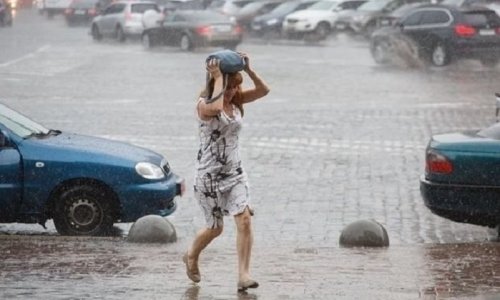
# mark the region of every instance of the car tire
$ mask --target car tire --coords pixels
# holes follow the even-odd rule
[[[55,201],[53,218],[56,229],[60,235],[66,235],[76,236],[87,235],[104,235],[110,232],[112,228],[114,220],[113,216],[113,212],[111,208],[111,202],[104,191],[96,186],[86,185],[77,185],[64,190]]]
[[[315,34],[317,35],[319,39],[326,39],[326,38],[330,33],[330,27],[327,23],[323,22],[322,22],[318,24],[315,30]]]
[[[440,42],[437,42],[432,49],[430,54],[430,58],[431,62],[434,66],[441,67],[448,65],[450,62],[450,55],[444,44]]]
[[[370,48],[371,54],[374,60],[377,64],[386,64],[388,63],[390,59],[389,54],[390,45],[388,41],[382,40],[375,40],[372,44]]]
[[[183,34],[180,41],[180,47],[182,51],[192,51],[194,48],[194,46],[192,41],[187,34]]]
[[[98,28],[97,25],[93,25],[91,31],[91,33],[93,40],[97,41],[101,41],[103,37]]]
[[[116,27],[115,36],[118,42],[125,42],[126,38],[123,30],[121,26],[118,26]]]

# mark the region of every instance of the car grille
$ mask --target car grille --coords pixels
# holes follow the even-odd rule
[[[287,19],[287,22],[291,24],[297,23],[298,21],[298,19]]]

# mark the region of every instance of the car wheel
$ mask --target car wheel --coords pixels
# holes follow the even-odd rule
[[[98,25],[93,25],[91,31],[91,33],[93,40],[97,41],[101,41],[102,39],[102,35],[99,30],[97,26]]]
[[[437,42],[439,43],[436,43],[432,50],[431,55],[431,63],[435,66],[442,67],[448,65],[450,61],[450,57],[448,52],[445,46],[441,42]]]
[[[115,34],[117,41],[122,42],[124,42],[126,38],[122,28],[121,26],[117,26]]]
[[[54,223],[57,230],[61,235],[101,235],[110,232],[113,224],[113,216],[109,199],[107,197],[105,192],[97,187],[88,185],[78,185],[65,190],[56,200],[54,208]]]
[[[320,38],[323,39],[324,39],[327,37],[330,32],[330,27],[327,23],[321,22],[323,23],[318,24],[315,30],[316,35]]]
[[[181,50],[185,51],[189,51],[194,49],[193,44],[191,40],[187,34],[183,34],[181,38],[180,45]]]
[[[389,62],[389,52],[390,46],[388,41],[385,41],[381,40],[383,41],[374,41],[372,44],[370,49],[371,51],[372,56],[376,63],[381,64],[385,64]]]

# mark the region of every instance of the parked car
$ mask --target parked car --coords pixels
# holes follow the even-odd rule
[[[94,17],[98,15],[99,11],[98,4],[98,0],[72,0],[71,4],[65,11],[64,16],[65,14],[66,23],[70,26],[81,24],[90,24]]]
[[[307,8],[312,5],[318,2],[318,0],[293,0],[291,1],[283,2],[270,12],[268,13],[254,18],[251,24],[251,30],[259,35],[263,35],[267,33],[276,33],[281,34],[282,30],[282,23],[286,16],[296,11],[302,10]]]
[[[0,183],[0,222],[40,223],[43,227],[47,219],[53,219],[57,231],[63,235],[95,235],[108,233],[115,222],[132,222],[143,216],[150,214],[165,216],[172,214],[176,209],[175,197],[182,195],[185,189],[184,181],[171,170],[167,161],[163,156],[147,149],[121,142],[48,129],[0,103]]]
[[[379,28],[385,26],[391,26],[393,25],[406,15],[412,10],[422,5],[422,3],[409,3],[411,4],[406,4],[398,8],[393,11],[388,13],[384,13],[377,17],[376,18],[376,27]]]
[[[338,16],[341,11],[354,10],[362,4],[366,2],[365,0],[343,0],[339,1],[331,0],[322,0],[312,5],[306,9],[297,11],[286,16],[283,25],[283,32],[287,37],[292,38],[302,37],[305,35],[313,33],[322,38],[326,38],[332,30]]]
[[[66,9],[70,6],[71,2],[71,0],[42,0],[43,2],[43,12],[45,12],[47,16],[47,18],[51,19],[52,18],[56,15],[63,15]]]
[[[255,1],[256,0],[214,0],[208,5],[208,9],[211,10],[221,13],[228,16],[235,16],[238,11],[243,7],[248,4]]]
[[[8,1],[4,0],[0,0],[0,26],[12,26],[13,24],[13,14],[11,5]]]
[[[166,16],[164,21],[159,27],[146,28],[142,35],[142,41],[145,48],[150,48],[163,45],[178,46],[184,51],[189,51],[199,47],[215,46],[219,46],[230,49],[234,49],[242,42],[242,30],[240,26],[233,21],[231,21],[229,17],[213,11],[207,10],[178,10]]]
[[[337,30],[347,30],[356,34],[360,34],[370,38],[371,35],[377,27],[377,18],[383,15],[391,12],[404,5],[414,3],[422,3],[431,2],[428,0],[372,0],[362,4],[357,10],[339,16],[335,26]]]
[[[456,7],[437,5],[424,5],[413,10],[393,26],[381,28],[373,33],[370,44],[370,50],[376,62],[384,64],[386,56],[390,55],[393,46],[393,42],[401,36],[414,42],[421,58],[428,60],[435,66],[444,66],[450,63],[453,59],[464,58],[479,59],[484,66],[495,66],[500,58],[500,17],[493,11],[485,8],[463,9]]]
[[[485,129],[435,135],[431,138],[426,151],[426,160],[425,173],[420,179],[420,190],[425,204],[434,214],[454,221],[492,227],[500,225],[500,203],[498,195],[500,188],[500,172],[498,167],[500,158],[500,122]]]
[[[144,29],[142,21],[142,17],[145,11],[150,10],[154,10],[160,13],[160,9],[156,3],[151,1],[143,1],[134,0],[130,1],[121,1],[113,3],[104,9],[104,11],[93,19],[91,26],[91,34],[94,40],[98,41],[105,37],[109,37],[116,38],[119,42],[123,42],[130,37],[140,37]]]
[[[283,3],[283,0],[259,0],[250,3],[242,7],[239,11],[235,13],[234,18],[239,25],[246,29],[250,29],[250,25],[254,18],[261,15],[269,13],[271,11],[282,3]]]

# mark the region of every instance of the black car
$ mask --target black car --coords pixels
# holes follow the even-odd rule
[[[64,12],[66,23],[70,26],[78,24],[89,24],[92,20],[99,12],[99,4],[98,0],[73,0],[69,6]]]
[[[251,24],[251,28],[253,32],[259,35],[263,35],[270,32],[281,33],[283,21],[287,15],[295,11],[301,10],[305,9],[318,1],[319,0],[296,0],[292,1],[288,1],[281,4],[275,8],[270,12],[266,14],[258,16],[254,18]]]
[[[403,17],[407,15],[410,11],[422,5],[422,3],[409,3],[411,4],[406,4],[389,13],[385,13],[381,15],[376,18],[376,27],[379,28],[385,26],[390,26],[394,24],[398,21]]]
[[[242,31],[241,27],[229,19],[229,17],[213,11],[207,10],[178,10],[167,15],[161,25],[153,28],[146,28],[142,34],[142,41],[145,48],[149,48],[162,45],[178,46],[184,51],[190,51],[197,47],[220,46],[229,49],[234,49],[242,42]]]
[[[465,9],[457,7],[438,5],[423,5],[410,12],[398,22],[390,27],[383,27],[374,32],[371,38],[370,50],[377,63],[385,63],[393,50],[395,42],[404,39],[414,42],[419,57],[429,60],[434,66],[444,66],[450,63],[453,59],[462,58],[468,58],[479,59],[484,66],[495,66],[500,58],[500,18],[494,11],[484,8],[475,8]]]

